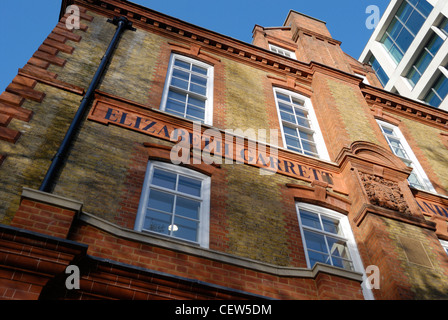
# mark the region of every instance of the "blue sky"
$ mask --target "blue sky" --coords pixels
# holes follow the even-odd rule
[[[366,27],[365,22],[369,15],[365,13],[368,5],[377,5],[382,15],[390,0],[282,0],[278,1],[268,0],[251,1],[247,0],[228,0],[224,1],[208,0],[171,0],[167,1],[155,0],[134,0],[133,2],[227,36],[250,43],[253,27],[257,24],[264,27],[282,26],[285,19],[291,9],[325,21],[333,38],[342,42],[342,49],[347,53],[357,59],[373,31]],[[0,0],[0,92],[2,92],[15,76],[19,68],[23,67],[57,23],[61,0]]]

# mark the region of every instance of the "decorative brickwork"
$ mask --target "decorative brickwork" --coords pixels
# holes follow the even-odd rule
[[[377,176],[372,175],[359,172],[360,177],[365,189],[370,202],[370,203],[389,209],[398,211],[401,213],[405,213],[409,214],[410,212],[409,208],[397,183],[388,180]]]
[[[79,30],[66,30],[64,16],[0,97],[0,217],[5,225],[0,225],[0,298],[9,299],[340,299],[430,299],[447,297],[448,259],[438,239],[448,240],[448,204],[444,196],[448,181],[446,140],[448,117],[444,112],[381,90],[371,68],[345,55],[322,21],[291,11],[283,27],[254,27],[252,45],[207,30],[123,0],[75,0],[62,3],[80,5],[82,22]],[[173,53],[203,62],[213,67],[214,77],[206,80],[213,85],[213,122],[204,126],[160,108],[167,81],[168,64]],[[54,193],[37,191],[116,28],[107,18],[126,16],[137,30],[124,32],[97,90],[88,114],[77,129],[71,148],[54,182]],[[438,194],[412,189],[407,181],[412,169],[392,153],[375,119],[380,119],[399,126]],[[169,175],[151,176],[152,202],[139,213],[140,200],[149,160],[171,163],[171,153],[180,136],[192,138],[184,151],[195,161],[177,164],[191,181],[185,185],[179,173],[174,184]],[[281,106],[273,88],[285,89],[309,98],[319,125],[306,130],[308,114],[295,99]],[[330,158],[325,160],[288,149],[282,137],[292,138],[299,134],[301,149],[312,148],[314,142],[325,145]],[[180,86],[169,95],[173,107],[184,104],[185,110],[197,110],[199,92],[185,94]],[[171,220],[157,232],[135,230],[137,217]],[[81,268],[80,289],[69,290],[64,283],[68,264]],[[208,241],[187,240],[172,229],[186,227],[176,221],[181,217]],[[380,287],[369,290],[361,285],[369,266],[378,267]],[[278,141],[257,141],[259,148],[252,148],[257,137],[247,137],[261,129],[278,131]],[[269,51],[269,43],[295,52],[297,60]],[[200,186],[209,188],[200,196],[187,193]],[[357,74],[367,75],[375,86],[365,85]],[[322,131],[323,141],[315,141],[312,132]],[[195,172],[206,176],[206,183],[194,179]]]

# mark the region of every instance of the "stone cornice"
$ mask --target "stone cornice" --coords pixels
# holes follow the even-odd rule
[[[267,68],[271,71],[292,74],[306,81],[310,81],[312,75],[309,66],[296,60],[281,56],[268,50],[260,48],[242,41],[223,35],[163,14],[127,1],[105,0],[74,0],[73,3],[92,11],[107,17],[111,17],[119,15],[123,15],[133,22],[134,27],[150,30],[157,33],[161,33],[169,37],[190,42],[194,42],[211,52],[217,52],[231,58],[257,65],[259,67]]]
[[[361,282],[362,280],[362,274],[327,265],[316,263],[312,269],[304,268],[279,266],[266,263],[213,250],[202,248],[196,245],[173,239],[156,234],[139,232],[123,228],[86,212],[83,212],[79,220],[87,224],[118,237],[134,241],[140,242],[170,250],[176,251],[206,259],[217,261],[222,263],[266,273],[276,276],[283,277],[293,277],[315,279],[319,273],[323,273],[338,277],[341,277]]]
[[[113,0],[74,0],[63,2],[63,6],[73,3],[108,17],[124,15],[133,22],[135,27],[145,29],[178,40],[198,45],[205,51],[225,56],[256,67],[287,76],[294,76],[299,82],[310,84],[315,72],[321,72],[351,83],[359,85],[367,101],[372,102],[390,112],[442,129],[448,129],[448,114],[443,111],[388,92],[382,89],[362,84],[358,77],[314,62],[308,64],[276,54],[270,51],[247,43],[206,29],[127,1]],[[331,39],[335,43],[339,41]]]
[[[418,121],[425,124],[430,125],[439,129],[448,130],[448,112],[427,105],[389,92],[378,88],[363,84],[361,84],[361,90],[367,102],[369,102],[376,107],[380,107],[385,111],[414,120]]]

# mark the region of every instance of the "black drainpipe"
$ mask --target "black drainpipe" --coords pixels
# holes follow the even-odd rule
[[[125,17],[116,17],[112,20],[107,20],[118,26],[111,41],[92,80],[80,105],[55,156],[53,157],[52,162],[39,189],[40,191],[51,192],[53,188],[53,183],[57,174],[58,174],[60,168],[70,147],[77,130],[94,96],[94,93],[110,60],[123,32],[127,29],[134,30],[136,29],[132,28],[132,23]]]

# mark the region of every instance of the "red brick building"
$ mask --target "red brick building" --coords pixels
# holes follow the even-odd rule
[[[448,191],[448,113],[383,90],[372,69],[344,53],[324,22],[291,10],[282,27],[253,27],[253,44],[244,43],[124,0],[63,0],[60,21],[0,96],[0,299],[310,299],[448,299]],[[76,27],[76,9],[79,9],[80,25]]]

